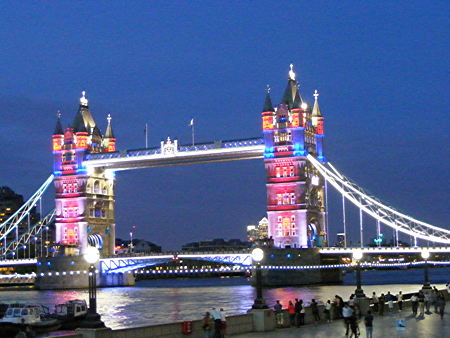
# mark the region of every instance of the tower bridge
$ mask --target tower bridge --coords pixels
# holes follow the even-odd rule
[[[275,248],[290,250],[301,250],[314,249],[315,253],[325,257],[351,253],[354,248],[329,248],[328,200],[327,188],[332,187],[342,195],[344,233],[347,233],[345,217],[345,201],[350,202],[358,208],[360,213],[360,246],[366,253],[384,253],[388,252],[415,253],[420,249],[418,239],[442,246],[450,244],[450,230],[434,226],[402,213],[369,194],[336,169],[327,159],[324,152],[324,117],[320,109],[317,89],[313,94],[314,102],[311,106],[302,98],[294,70],[291,64],[287,85],[280,103],[274,107],[268,87],[261,115],[263,137],[185,145],[179,145],[178,141],[168,138],[157,147],[150,148],[118,151],[112,125],[112,118],[108,114],[106,132],[102,133],[89,107],[86,93],[82,92],[78,109],[72,124],[63,130],[59,114],[52,138],[53,172],[33,196],[13,215],[0,225],[0,257],[4,265],[35,264],[46,270],[38,278],[58,269],[66,270],[68,264],[82,264],[78,260],[89,245],[96,245],[101,253],[101,271],[121,271],[138,269],[149,265],[162,263],[172,256],[131,257],[113,257],[116,228],[115,217],[115,172],[158,167],[187,165],[240,160],[263,159],[266,176],[268,231]],[[376,220],[377,236],[381,236],[381,225],[394,229],[398,246],[399,233],[414,238],[414,248],[363,248],[364,234],[363,215],[367,215]],[[55,187],[55,207],[38,224],[30,225],[20,234],[18,229],[52,183]],[[190,255],[192,259],[209,260],[238,265],[250,264],[249,252],[223,256],[202,254]],[[52,239],[58,251],[56,257],[49,257],[48,232],[53,232]],[[322,266],[318,256],[311,255],[308,265]],[[34,250],[35,260],[19,260],[20,256],[31,256],[31,246]],[[446,252],[447,247],[440,247],[429,251]]]

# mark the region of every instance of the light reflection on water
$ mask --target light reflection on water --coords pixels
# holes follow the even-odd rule
[[[223,307],[227,315],[244,313],[252,306],[255,295],[254,288],[249,285],[246,278],[207,278],[201,279],[151,280],[138,282],[136,287],[110,288],[99,289],[97,295],[98,310],[107,326],[113,329],[134,326],[140,326],[186,320],[200,319],[205,311],[215,307]],[[336,294],[341,295],[344,299],[354,292],[354,274],[347,274],[343,285],[272,288],[264,289],[264,297],[269,306],[273,305],[278,298],[285,307],[290,299],[301,298],[308,302],[313,298],[324,301]],[[417,291],[421,286],[423,275],[422,270],[409,270],[405,271],[372,271],[362,273],[365,293],[370,294],[374,291],[378,293],[390,291],[394,294],[401,290],[405,293]],[[0,293],[0,302],[22,302],[43,304],[53,309],[54,305],[71,299],[80,298],[88,299],[87,290],[60,291],[48,291],[26,290],[21,291],[4,289]],[[430,280],[438,282],[437,287],[442,287],[450,278],[450,268],[430,270]],[[411,284],[400,284],[406,281]]]

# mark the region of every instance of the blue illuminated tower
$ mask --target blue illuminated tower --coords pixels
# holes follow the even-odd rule
[[[292,64],[289,73],[288,83],[281,102],[274,108],[270,96],[270,91],[268,87],[262,114],[263,129],[265,144],[264,158],[267,180],[267,208],[269,223],[269,235],[274,241],[274,246],[283,248],[287,247],[298,248],[324,246],[326,212],[325,208],[324,181],[306,159],[307,154],[315,155],[321,162],[325,160],[323,152],[323,117],[320,112],[317,91],[315,95],[315,102],[313,110],[302,98],[299,91],[299,85],[295,79],[296,75]]]

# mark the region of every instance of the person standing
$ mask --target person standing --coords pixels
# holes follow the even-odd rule
[[[373,292],[372,296],[373,310],[376,314],[377,313],[379,309],[378,310],[379,306],[379,301],[377,296],[375,292]]]
[[[226,329],[227,325],[226,320],[226,316],[224,311],[222,307],[220,310],[221,320],[221,324],[220,328],[221,334],[221,338],[225,337]]]
[[[304,325],[305,323],[305,307],[302,299],[299,300],[299,301],[301,309],[300,312],[300,325]]]
[[[424,300],[426,312],[428,314],[430,313],[430,309],[431,303],[432,302],[431,295],[433,292],[432,290],[431,293],[428,293],[428,291],[425,295],[424,293]]]
[[[312,299],[311,303],[310,305],[311,309],[314,319],[315,323],[317,324],[318,321],[320,321],[320,316],[318,307],[318,303],[314,300],[316,299]]]
[[[203,320],[202,328],[204,332],[204,337],[207,338],[211,338],[211,337],[213,322],[209,312],[206,312],[204,317]]]
[[[344,303],[342,297],[338,296],[340,295],[335,295],[335,297],[337,308],[337,317],[335,318],[343,318],[343,313]]]
[[[388,307],[389,312],[392,312],[393,308],[393,304],[394,298],[392,294],[391,294],[389,290],[386,296]]]
[[[371,311],[369,309],[364,319],[365,323],[366,331],[366,338],[372,338],[373,328],[373,320],[374,318]]]
[[[276,320],[277,326],[278,327],[280,328],[283,327],[283,319],[282,306],[279,300],[277,300],[275,305],[274,308]]]
[[[435,285],[434,287],[431,296],[431,301],[434,307],[434,312],[437,313],[438,313],[438,300],[439,292],[436,287]]]
[[[299,298],[295,298],[294,308],[295,312],[295,321],[296,327],[299,327],[300,325],[300,317],[301,305],[298,299]]]
[[[332,322],[331,321],[331,309],[332,307],[331,302],[332,301],[328,300],[327,301],[325,304],[324,309],[325,317],[328,323]]]
[[[438,305],[439,307],[439,311],[441,320],[443,320],[444,315],[445,311],[446,300],[445,299],[444,295],[441,293],[439,293],[437,300]]]
[[[343,312],[344,323],[346,328],[346,332],[345,335],[348,336],[349,332],[350,325],[351,323],[351,319],[353,315],[353,309],[351,308],[350,307],[348,303],[344,303]]]
[[[385,303],[386,299],[384,294],[383,292],[379,298],[379,315],[382,316],[384,315],[384,311]]]
[[[353,315],[350,320],[350,323],[351,333],[350,337],[353,337],[353,334],[356,337],[358,337],[360,333],[359,332],[359,328],[357,319],[355,315]]]
[[[415,294],[413,294],[410,299],[412,308],[412,311],[414,315],[417,315],[418,303],[418,296]]]
[[[295,324],[295,307],[291,300],[290,302],[289,300],[288,307],[288,312],[290,321],[290,325],[292,328]]]
[[[419,310],[419,316],[424,317],[424,312],[425,298],[424,294],[421,289],[418,294]]]
[[[398,307],[399,308],[399,312],[402,311],[403,307],[403,296],[402,291],[398,291],[400,292],[396,295]]]
[[[211,315],[214,321],[214,338],[221,338],[221,315],[219,311],[214,308],[212,308]]]

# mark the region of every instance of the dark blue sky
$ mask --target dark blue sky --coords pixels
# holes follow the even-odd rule
[[[312,103],[313,89],[319,89],[321,110],[325,116],[326,153],[334,165],[362,186],[406,213],[438,226],[448,227],[449,209],[449,45],[448,2],[403,1],[375,2],[345,1],[286,2],[282,1],[198,2],[174,1],[129,2],[109,1],[63,3],[2,1],[0,69],[0,185],[7,185],[27,197],[37,189],[51,171],[50,141],[57,109],[62,111],[64,124],[72,123],[81,90],[86,90],[94,117],[104,132],[107,113],[111,113],[119,150],[144,147],[144,124],[149,123],[151,146],[168,136],[175,137],[182,143],[190,142],[189,120],[195,117],[197,140],[203,141],[261,136],[260,114],[266,84],[271,84],[273,102],[278,104],[286,83],[289,63],[294,62],[303,98]],[[126,237],[131,226],[138,225],[137,235],[162,245],[164,249],[176,248],[188,241],[216,238],[244,238],[245,224],[256,222],[265,215],[265,179],[262,161],[253,161],[124,172],[117,175],[116,214],[119,236]],[[340,204],[332,203],[330,207],[330,228],[333,235],[341,230]],[[358,217],[349,220],[355,230],[358,226]],[[367,221],[371,234],[374,229],[373,222]]]

